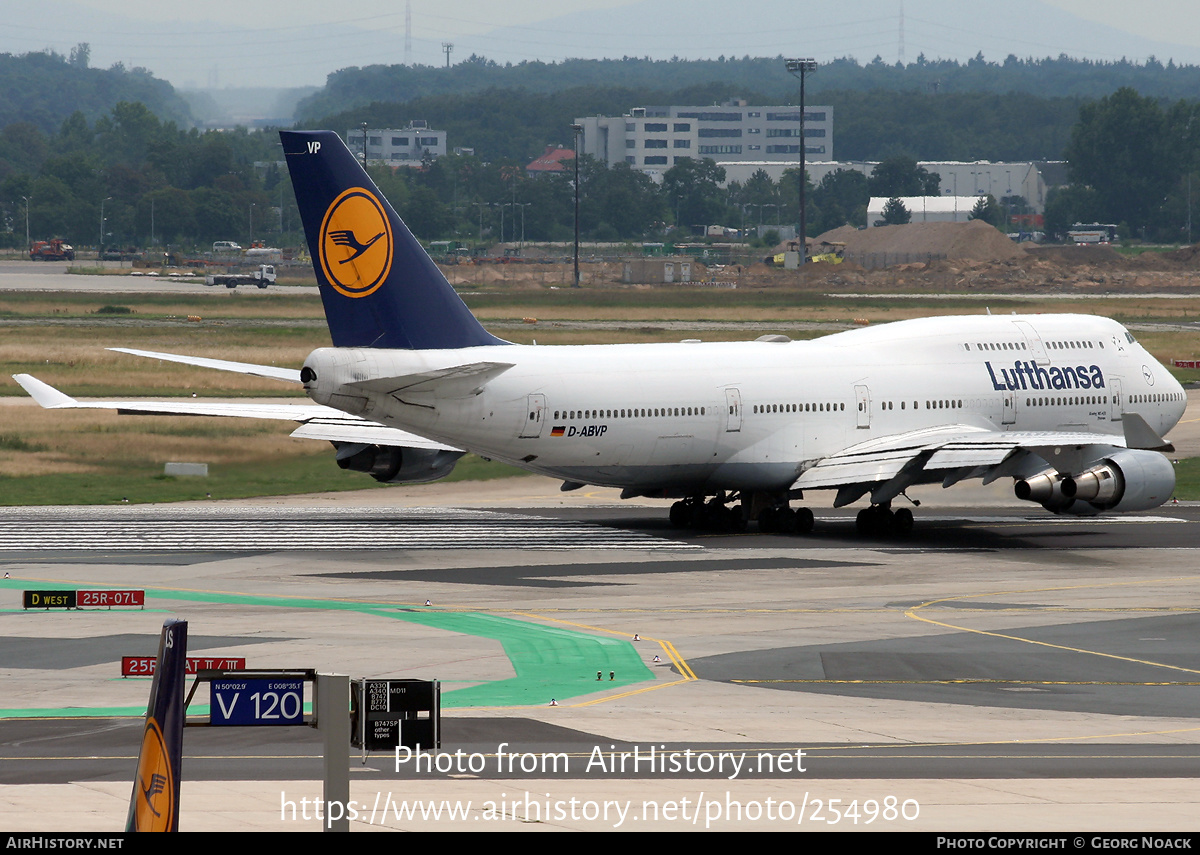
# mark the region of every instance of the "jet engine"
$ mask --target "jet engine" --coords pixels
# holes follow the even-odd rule
[[[464,452],[403,447],[342,443],[335,443],[338,449],[337,462],[339,468],[369,473],[375,480],[385,483],[420,483],[438,480],[448,475]]]
[[[1169,460],[1157,451],[1120,449],[1076,474],[1065,475],[1053,469],[1015,482],[1016,498],[1038,502],[1051,512],[1088,515],[1103,511],[1116,511],[1120,512],[1146,510],[1158,507],[1169,499],[1175,487],[1175,471]]]

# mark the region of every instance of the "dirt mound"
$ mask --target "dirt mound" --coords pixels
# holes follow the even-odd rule
[[[1177,250],[1161,253],[1163,257],[1182,265],[1191,266],[1196,266],[1200,265],[1200,244],[1193,244],[1193,245],[1182,247]]]
[[[845,225],[824,233],[816,238],[812,239],[813,244],[818,244],[823,241],[831,243],[849,243],[862,233],[859,229],[850,225]]]
[[[901,225],[883,226],[860,230],[844,226],[819,236],[816,241],[845,242],[848,255],[903,254],[914,257],[924,255],[983,261],[999,261],[1018,260],[1025,257],[1024,250],[994,227],[980,220],[975,220],[965,223],[916,223]]]
[[[1102,245],[1070,245],[1066,246],[1048,246],[1030,247],[1026,250],[1030,256],[1036,259],[1056,262],[1064,266],[1092,265],[1097,266],[1119,266],[1125,264],[1126,260],[1122,255],[1110,247]]]

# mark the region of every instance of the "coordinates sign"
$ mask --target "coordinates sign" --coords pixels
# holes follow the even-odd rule
[[[303,725],[303,695],[304,681],[299,679],[228,679],[211,681],[210,724],[228,726]]]

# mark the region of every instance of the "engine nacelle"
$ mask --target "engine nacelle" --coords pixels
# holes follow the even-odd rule
[[[1159,506],[1170,499],[1176,483],[1174,467],[1166,457],[1157,452],[1142,450],[1121,450],[1086,471],[1063,481],[1063,493],[1085,501],[1102,510],[1123,511],[1148,510]]]
[[[1147,510],[1160,506],[1170,498],[1175,486],[1175,471],[1169,460],[1160,453],[1151,451],[1120,449],[1080,473],[1066,477],[1052,470],[1017,482],[1015,491],[1018,498],[1036,501],[1052,512],[1089,516],[1104,510],[1121,512]]]
[[[1015,482],[1014,491],[1018,499],[1038,502],[1048,509],[1053,510],[1070,504],[1070,500],[1063,495],[1062,486],[1064,476],[1055,470],[1050,470]]]
[[[385,483],[420,483],[438,480],[450,474],[458,459],[466,452],[405,447],[335,443],[338,448],[337,464],[340,468],[368,473],[377,481]]]

